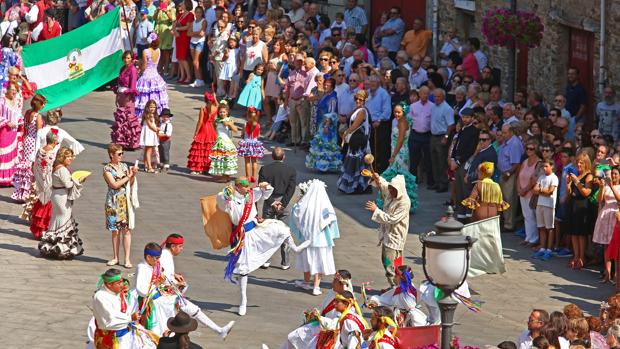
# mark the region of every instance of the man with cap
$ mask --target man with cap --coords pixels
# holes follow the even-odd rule
[[[409,213],[411,202],[406,190],[405,181],[403,175],[397,175],[389,183],[375,171],[372,176],[371,184],[379,189],[381,195],[384,201],[383,209],[379,209],[373,200],[366,203],[366,209],[372,213],[371,220],[379,224],[379,242],[382,247],[382,263],[385,270],[385,275],[391,289],[396,285],[395,281],[396,267],[402,263],[402,255],[406,241],[409,225]]]
[[[457,211],[457,218],[462,219],[466,218],[466,208],[460,204],[471,192],[471,185],[466,185],[465,178],[468,169],[464,166],[476,150],[478,143],[479,130],[473,124],[473,120],[474,110],[470,108],[464,108],[461,112],[461,118],[462,126],[453,148],[449,162],[449,166],[450,170],[456,173],[454,183],[456,191],[456,202],[459,203]]]
[[[92,306],[94,319],[89,327],[94,327],[94,334],[89,330],[90,342],[94,343],[93,347],[99,349],[113,349],[154,348],[157,344],[157,336],[135,322],[137,318],[136,307],[137,303],[135,297],[127,289],[127,280],[123,278],[120,270],[112,268],[101,275],[98,285],[98,289],[94,294]]]
[[[162,265],[161,260],[163,247],[153,242],[146,244],[144,251],[144,260],[136,267],[136,276],[135,289],[138,295],[140,322],[148,329],[160,336],[167,330],[167,320],[176,314],[177,310],[184,311],[203,325],[218,333],[222,339],[226,338],[235,321],[230,322],[222,328],[216,324],[193,303],[184,297],[184,292],[186,285],[185,280],[179,275],[174,273],[174,268],[172,257],[174,253],[181,254],[184,242],[180,235],[167,238],[164,245],[169,247]]]
[[[298,53],[295,57],[294,68],[290,73],[287,79],[284,91],[285,98],[288,102],[289,112],[289,120],[291,128],[291,138],[288,146],[301,144],[302,132],[308,125],[302,125],[301,120],[303,97],[305,90],[305,85],[308,74],[304,67],[304,56]]]
[[[137,58],[140,59],[142,58],[142,52],[149,47],[147,39],[150,33],[154,31],[154,26],[153,22],[149,20],[149,11],[147,7],[142,7],[140,10],[140,20],[135,22],[134,39],[135,44],[136,42],[137,54]]]
[[[268,199],[275,189],[267,182],[260,182],[256,188],[251,188],[248,178],[242,177],[236,179],[234,185],[227,186],[217,196],[217,208],[228,214],[233,226],[230,240],[231,244],[231,250],[227,256],[228,262],[225,271],[225,278],[235,283],[232,278],[235,273],[240,284],[241,298],[238,314],[242,316],[246,314],[247,302],[247,275],[262,266],[280,247],[284,243],[297,254],[310,245],[310,240],[305,241],[297,247],[293,241],[290,230],[286,224],[280,221],[271,219],[263,221],[257,220],[257,212],[256,203],[261,199]]]
[[[160,157],[160,162],[162,165],[162,169],[166,174],[170,167],[170,158],[171,138],[173,129],[172,120],[173,115],[168,108],[163,108],[160,114],[160,124],[159,128],[160,130],[158,134],[159,142],[158,149]]]

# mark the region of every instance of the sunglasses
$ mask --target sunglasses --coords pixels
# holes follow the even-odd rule
[[[490,138],[479,138],[479,142],[482,142],[490,140]]]
[[[356,101],[364,101],[364,99],[363,98],[359,98],[357,97],[353,99]]]
[[[358,82],[358,80],[356,79],[349,79],[349,82]]]
[[[114,155],[120,156],[123,156],[124,154],[124,152],[119,152]]]
[[[319,59],[322,61],[329,61],[329,59],[324,57]]]
[[[542,152],[550,152],[553,150],[549,149],[542,149]]]
[[[533,147],[527,147],[526,150],[529,151],[533,151],[536,149]]]
[[[338,61],[330,61],[330,64],[338,64]]]

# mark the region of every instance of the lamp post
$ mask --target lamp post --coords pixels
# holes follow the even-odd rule
[[[446,217],[435,223],[436,231],[420,235],[420,240],[423,246],[422,254],[424,274],[428,281],[443,292],[444,298],[438,301],[441,314],[441,349],[449,349],[452,335],[453,319],[458,302],[452,298],[452,293],[464,283],[469,267],[469,250],[477,239],[462,235],[463,224],[453,217],[454,213],[453,208],[449,206],[446,213]]]

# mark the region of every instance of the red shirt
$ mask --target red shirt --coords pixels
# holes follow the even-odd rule
[[[38,42],[54,38],[61,35],[61,27],[59,23],[60,22],[54,21],[53,26],[49,29],[48,22],[44,22],[43,24],[43,28],[38,38]]]
[[[474,80],[479,81],[480,78],[479,73],[479,69],[477,61],[473,53],[469,53],[463,60],[462,65],[463,69],[467,72],[466,73],[474,78]]]

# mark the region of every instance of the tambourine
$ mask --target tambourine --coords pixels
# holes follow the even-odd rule
[[[372,177],[373,175],[373,174],[370,170],[366,169],[362,169],[364,170],[361,170],[360,174],[365,177]]]

